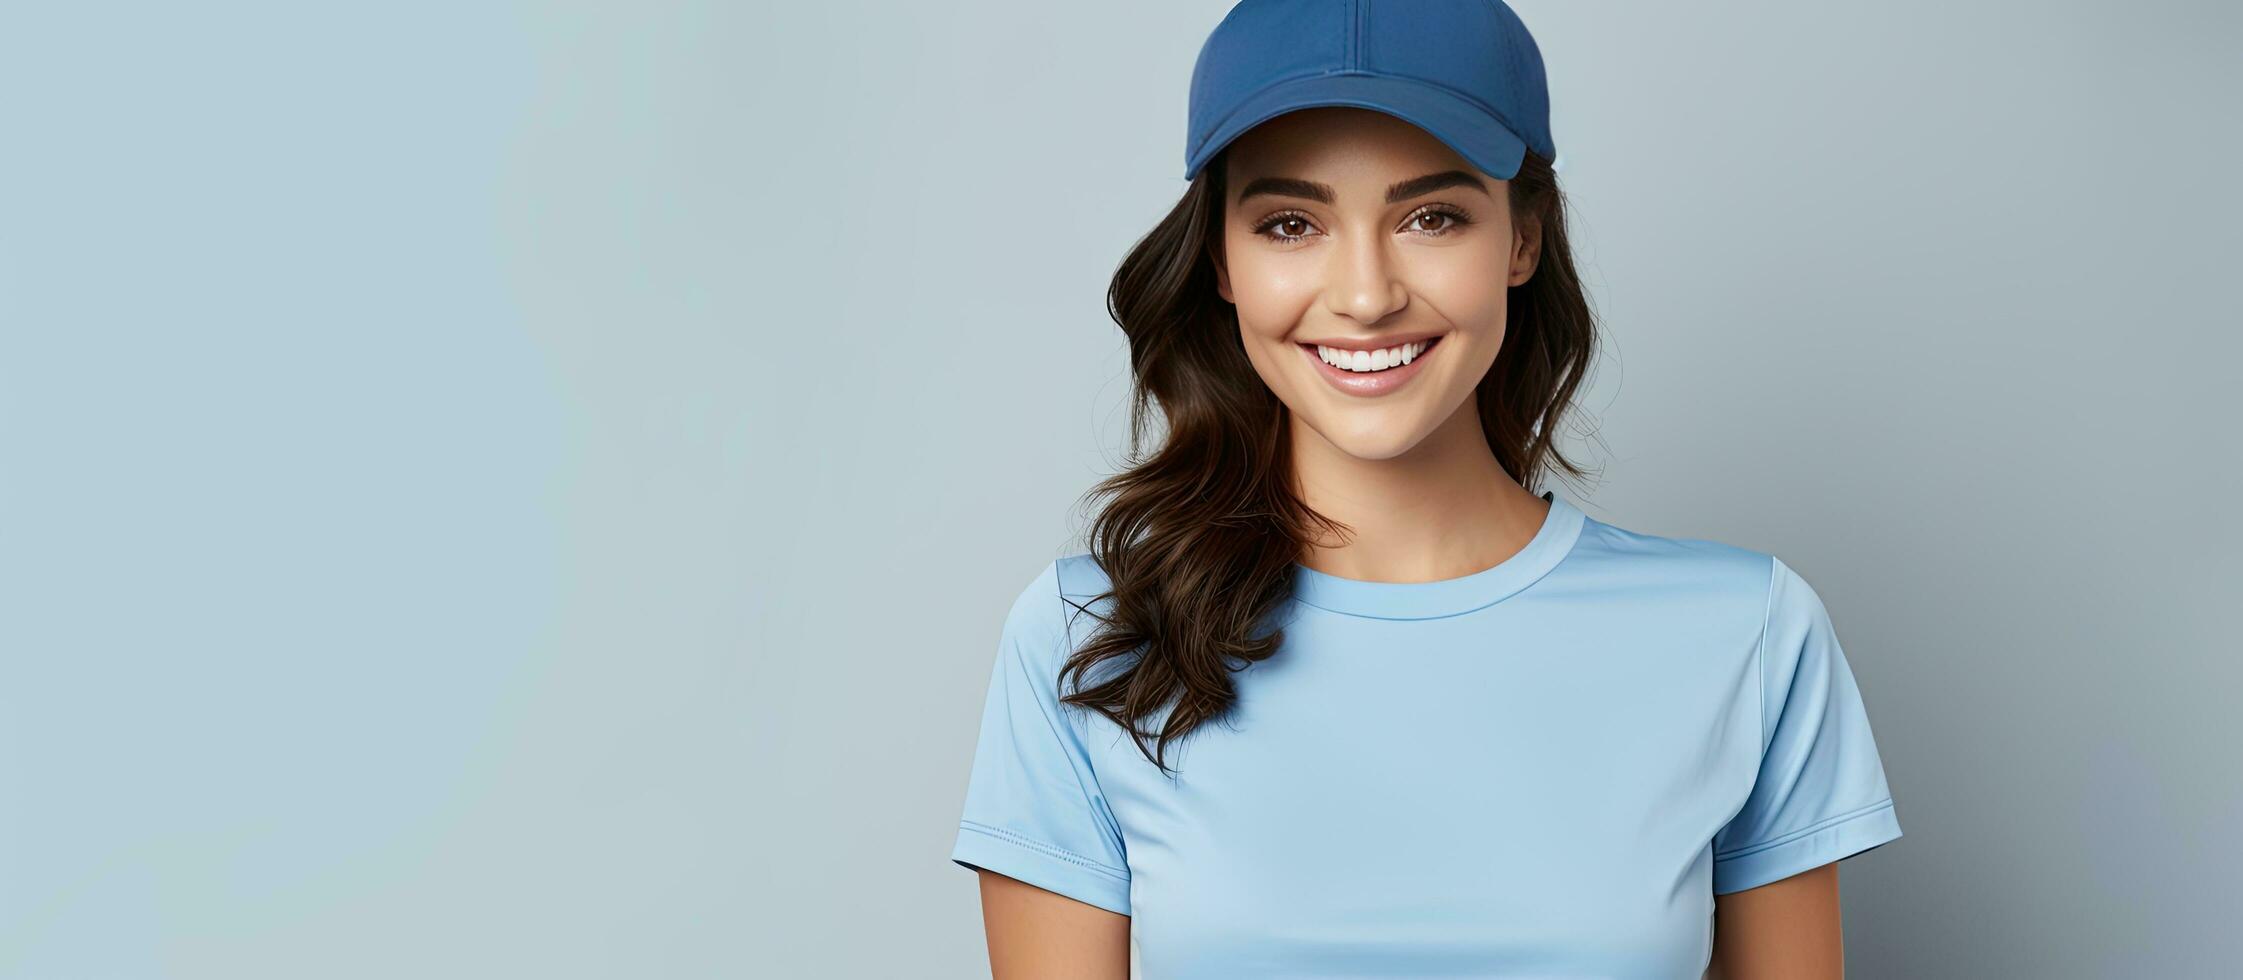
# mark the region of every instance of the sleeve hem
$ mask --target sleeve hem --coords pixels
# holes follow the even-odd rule
[[[1892,799],[1888,798],[1878,803],[1826,820],[1812,827],[1769,841],[1714,855],[1712,892],[1717,895],[1745,890],[1786,878],[1871,849],[1902,837]]]
[[[1130,881],[1127,872],[1094,863],[1064,850],[1024,838],[995,827],[963,821],[951,857],[953,863],[971,869],[993,871],[1069,898],[1123,915],[1130,915]]]

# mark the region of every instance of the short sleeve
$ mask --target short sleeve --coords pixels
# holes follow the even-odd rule
[[[1773,557],[1760,657],[1763,710],[1763,752],[1755,782],[1744,805],[1714,838],[1713,892],[1719,895],[1761,886],[1868,850],[1902,836],[1861,695],[1822,601],[1812,588],[1781,560]]]
[[[1058,702],[1058,670],[1073,648],[1055,561],[1020,594],[1005,619],[989,683],[959,829],[951,857],[957,865],[996,872],[1116,913],[1130,913],[1130,875],[1118,826],[1097,783],[1078,713],[1089,710]]]

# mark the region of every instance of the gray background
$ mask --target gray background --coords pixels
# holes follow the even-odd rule
[[[1086,523],[1074,497],[1120,461],[1127,355],[1101,304],[1114,263],[1176,198],[1191,59],[1226,3],[300,5],[7,6],[0,27],[0,971],[12,977],[973,976],[985,973],[973,875],[947,861],[999,619],[1016,591]],[[1825,596],[1870,704],[1907,837],[1844,867],[1850,961],[1856,977],[2182,977],[2233,970],[2239,851],[2236,439],[2238,14],[2212,3],[1519,3],[1544,48],[1583,268],[1609,332],[1576,447],[1603,472],[1574,495],[1600,520],[1776,552]]]

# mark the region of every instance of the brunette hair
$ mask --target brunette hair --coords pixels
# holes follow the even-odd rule
[[[1133,380],[1128,466],[1085,491],[1085,503],[1103,499],[1088,535],[1090,552],[1109,578],[1111,587],[1077,606],[1101,624],[1061,667],[1061,701],[1099,711],[1125,728],[1146,758],[1165,771],[1168,746],[1205,722],[1222,718],[1236,700],[1230,673],[1275,654],[1284,634],[1272,621],[1290,595],[1294,564],[1307,545],[1347,526],[1306,506],[1292,482],[1287,409],[1259,377],[1245,354],[1235,308],[1218,295],[1214,259],[1223,239],[1225,150],[1207,165],[1165,217],[1133,246],[1111,280],[1106,306],[1129,340]],[[1564,199],[1548,160],[1530,151],[1508,187],[1514,227],[1531,217],[1540,221],[1542,240],[1537,268],[1527,282],[1509,288],[1506,334],[1491,369],[1477,387],[1478,413],[1491,450],[1507,474],[1529,489],[1552,467],[1579,478],[1585,471],[1562,454],[1553,440],[1591,361],[1596,319],[1578,278],[1566,233]],[[1152,407],[1167,421],[1165,436],[1148,455],[1143,448]],[[1092,669],[1110,661],[1113,669],[1089,684]],[[1157,734],[1145,723],[1166,710]],[[1111,598],[1103,614],[1088,606]]]

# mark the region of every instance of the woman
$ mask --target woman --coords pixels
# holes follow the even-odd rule
[[[1185,197],[1118,269],[1109,299],[1131,345],[1139,424],[1155,402],[1167,425],[1160,447],[1104,483],[1090,550],[1053,561],[1027,584],[1006,619],[952,860],[979,871],[994,975],[1019,977],[1279,977],[1540,976],[1802,978],[1842,975],[1836,861],[1901,836],[1861,697],[1818,595],[1775,556],[1714,542],[1649,536],[1592,519],[1556,491],[1529,492],[1551,468],[1582,474],[1552,443],[1594,346],[1593,320],[1569,255],[1539,50],[1511,10],[1488,0],[1415,0],[1407,4],[1246,0],[1211,35],[1194,71]]]

